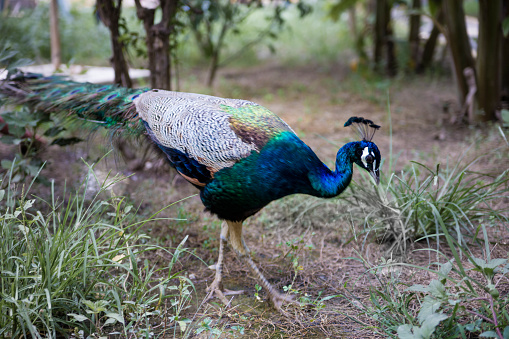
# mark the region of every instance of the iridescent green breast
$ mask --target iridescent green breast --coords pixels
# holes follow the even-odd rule
[[[230,114],[229,121],[231,128],[235,133],[243,142],[255,145],[257,149],[261,149],[266,145],[268,141],[284,132],[293,132],[293,130],[280,118],[269,110],[262,106],[256,105],[247,105],[239,107],[233,107],[225,105],[221,105],[221,109]]]

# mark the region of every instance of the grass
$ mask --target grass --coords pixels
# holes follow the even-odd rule
[[[484,174],[471,170],[481,159],[503,157],[509,144],[502,142],[502,147],[469,161],[465,160],[469,152],[464,152],[459,160],[440,171],[439,165],[433,170],[422,164],[414,162],[398,175],[390,171],[394,163],[391,151],[388,175],[382,181],[381,188],[373,190],[357,184],[352,185],[352,193],[347,200],[368,215],[364,222],[366,233],[377,232],[378,238],[392,241],[386,253],[391,259],[381,258],[380,264],[373,264],[361,256],[357,259],[365,265],[367,275],[372,276],[376,282],[369,287],[369,303],[361,303],[354,294],[344,295],[362,316],[377,321],[375,326],[366,324],[360,315],[354,319],[364,326],[368,326],[381,336],[405,339],[416,338],[466,338],[476,334],[482,337],[505,338],[509,336],[509,293],[500,294],[500,289],[506,290],[509,279],[509,258],[498,250],[499,257],[494,256],[498,241],[489,239],[490,230],[501,227],[507,235],[509,222],[508,210],[503,203],[509,192],[507,169],[498,175]],[[428,252],[430,260],[435,255],[436,261],[424,266],[392,260],[392,253],[396,253],[405,257],[408,252],[407,243],[416,243],[425,241],[428,247],[415,250]],[[419,272],[426,272],[434,278],[423,284],[413,283]],[[507,140],[501,128],[502,139]]]
[[[7,189],[1,191],[0,235],[2,239],[0,247],[0,273],[0,338],[29,336],[35,338],[76,335],[80,336],[117,334],[126,337],[146,336],[155,332],[169,332],[175,335],[186,330],[189,320],[181,315],[192,301],[193,283],[173,268],[182,253],[186,251],[184,247],[187,236],[173,252],[160,246],[150,245],[147,237],[141,230],[143,225],[155,220],[157,213],[147,220],[137,220],[136,210],[121,197],[113,196],[107,197],[108,190],[123,178],[119,177],[108,178],[100,185],[100,189],[89,201],[86,197],[87,189],[95,178],[93,168],[89,166],[88,175],[79,190],[61,200],[55,196],[53,184],[51,188],[53,193],[49,201],[29,197],[30,185],[13,187],[10,183],[9,172],[4,179],[8,181]],[[172,259],[165,265],[154,266],[146,258],[146,254],[155,250],[167,253]],[[152,325],[155,318],[165,327]]]
[[[478,225],[484,221],[491,225],[509,225],[508,208],[500,207],[499,202],[509,194],[509,170],[494,174],[483,173],[473,169],[481,162],[502,156],[507,150],[507,145],[503,146],[469,160],[467,150],[456,160],[443,166],[437,164],[435,170],[414,160],[398,174],[391,171],[396,161],[392,159],[392,149],[386,169],[382,171],[381,183],[376,190],[354,183],[350,185],[351,193],[344,198],[361,211],[366,211],[365,225],[371,225],[366,234],[374,231],[378,238],[394,243],[388,252],[397,247],[399,253],[406,253],[406,242],[425,240],[429,243],[430,237],[435,237],[439,249],[441,231],[438,220],[442,221],[447,230],[454,233],[459,244],[465,244],[464,237],[472,237],[480,231]]]
[[[445,227],[443,221],[439,220],[443,235],[453,253],[453,258],[440,251],[435,251],[439,256],[439,260],[427,266],[421,266],[395,262],[391,260],[384,260],[378,265],[370,265],[365,259],[366,274],[372,275],[378,283],[370,287],[369,303],[359,303],[354,296],[346,296],[360,313],[377,321],[375,331],[382,335],[396,338],[428,338],[432,336],[438,338],[466,338],[475,333],[482,337],[505,338],[509,333],[509,317],[507,307],[509,303],[509,294],[502,295],[498,289],[507,283],[509,271],[508,258],[495,258],[490,255],[492,250],[485,225],[480,226],[484,235],[483,244],[486,250],[483,258],[474,256],[473,249],[466,245],[460,245]],[[434,278],[425,284],[411,284],[412,276],[406,277],[401,273],[410,269],[429,272]],[[461,260],[460,255],[468,261]]]
[[[437,222],[438,218],[442,220],[446,228],[455,234],[457,240],[460,244],[465,243],[464,237],[471,237],[479,231],[477,225],[483,221],[492,224],[505,224],[509,221],[506,214],[507,208],[493,210],[493,202],[497,202],[509,194],[507,170],[496,176],[469,170],[479,158],[473,161],[462,164],[460,160],[453,166],[448,166],[443,170],[438,166],[435,171],[420,163],[412,163],[407,170],[398,175],[393,173],[382,181],[381,187],[377,191],[369,190],[364,186],[356,184],[351,185],[351,193],[346,199],[360,210],[370,211],[365,222],[373,226],[367,232],[375,231],[379,237],[392,242],[403,251],[408,241],[426,240],[429,244],[430,237],[436,237],[439,243],[442,232]]]

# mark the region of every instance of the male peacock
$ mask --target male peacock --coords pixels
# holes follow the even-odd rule
[[[379,127],[369,120],[352,116],[344,125],[356,125],[362,137],[361,141],[347,143],[337,153],[335,171],[331,171],[293,131],[283,120],[265,108],[247,100],[227,99],[197,94],[145,89],[129,89],[110,86],[76,83],[57,76],[45,77],[34,74],[17,73],[9,76],[0,86],[0,94],[12,102],[30,105],[37,110],[49,113],[65,113],[130,133],[147,135],[164,153],[172,166],[188,181],[199,189],[201,199],[207,210],[224,220],[221,231],[218,262],[214,282],[209,286],[210,296],[214,294],[226,303],[221,284],[224,246],[227,240],[240,258],[249,268],[269,294],[274,306],[279,309],[285,297],[273,288],[259,270],[251,258],[242,235],[242,222],[272,201],[291,194],[302,193],[324,198],[335,197],[345,190],[352,178],[353,162],[368,171],[378,184],[381,154],[371,139]]]

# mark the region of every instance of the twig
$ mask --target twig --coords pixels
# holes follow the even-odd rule
[[[496,331],[500,339],[504,339],[504,338],[499,327],[498,326],[498,320],[495,312],[493,300],[493,298],[490,294],[489,300],[492,312],[493,318],[493,322],[495,326]]]
[[[471,314],[479,317],[493,324],[494,324],[493,320],[490,319],[476,312],[468,310],[466,310],[467,312]]]

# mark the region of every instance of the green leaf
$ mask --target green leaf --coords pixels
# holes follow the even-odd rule
[[[121,314],[115,313],[106,313],[106,315],[105,316],[109,318],[119,322],[123,324],[124,324],[124,318]]]
[[[465,327],[466,330],[471,332],[480,331],[480,327],[479,326],[482,322],[483,321],[479,319],[474,322],[475,323],[466,324]]]
[[[0,161],[0,166],[3,168],[7,170],[11,169],[13,162],[9,160],[5,160],[5,159]]]
[[[15,51],[12,51],[2,50],[0,54],[0,64],[3,64],[3,62],[12,58],[19,52]]]
[[[108,325],[112,325],[116,323],[117,321],[117,320],[113,318],[109,318],[105,321],[104,326]]]
[[[429,287],[429,293],[438,298],[442,298],[446,296],[445,288],[443,284],[439,281],[434,279],[430,282]]]
[[[104,300],[99,300],[95,302],[94,302],[87,300],[83,300],[83,303],[91,310],[86,312],[89,313],[93,313],[98,314],[98,313],[107,311],[106,307],[109,303],[108,301]]]
[[[55,145],[64,146],[70,145],[83,141],[83,139],[75,137],[72,137],[68,138],[58,138],[52,141],[51,145]]]
[[[485,268],[486,266],[486,261],[480,258],[478,258],[472,257],[473,260],[476,265],[482,268]]]
[[[23,210],[25,211],[32,207],[35,201],[35,199],[30,199],[32,200],[27,200],[23,206]]]
[[[339,0],[338,2],[332,5],[329,9],[329,17],[334,21],[340,20],[339,19],[340,15],[347,10],[352,7],[356,4],[358,0]]]
[[[503,334],[503,338],[505,339],[509,339],[509,326],[506,326],[504,329]]]
[[[508,260],[509,259],[496,258],[491,260],[487,263],[487,267],[492,268],[496,268],[499,266],[506,264],[506,263]]]
[[[413,326],[407,324],[399,326],[397,330],[398,336],[401,339],[429,339],[440,322],[448,318],[448,316],[444,314],[440,313],[433,313],[426,318],[421,327]]]
[[[397,330],[398,338],[403,339],[418,339],[419,337],[414,335],[412,332],[412,325],[406,324],[404,325],[400,325]]]
[[[418,292],[428,293],[429,291],[429,287],[424,285],[419,284],[415,284],[406,289],[405,291],[409,291]]]
[[[75,320],[80,322],[88,320],[89,319],[85,316],[77,314],[71,313],[70,313],[66,315],[73,317]]]
[[[494,331],[487,331],[482,333],[478,336],[480,337],[493,338],[499,338],[497,333]]]
[[[418,314],[418,319],[420,324],[424,323],[428,317],[435,313],[439,309],[441,305],[440,301],[428,295],[424,297],[424,300],[421,306],[421,308]]]
[[[11,69],[27,66],[33,63],[33,61],[29,59],[25,58],[23,58],[9,64],[8,70],[13,70]]]
[[[440,267],[439,273],[444,276],[448,276],[448,275],[452,269],[452,263],[453,262],[449,261],[445,263]],[[442,283],[444,283],[443,281]]]
[[[0,142],[4,143],[5,144],[18,145],[20,144],[22,140],[17,137],[9,135],[2,135],[4,136],[0,137]]]
[[[65,131],[65,128],[58,126],[54,126],[45,131],[44,135],[49,137],[53,137],[57,135],[63,131]]]
[[[321,301],[325,301],[329,300],[333,298],[339,297],[341,295],[330,295],[332,296],[327,296],[321,299]]]
[[[439,324],[442,321],[448,318],[448,315],[441,313],[435,313],[428,316],[428,317],[423,323],[421,327],[421,335],[425,338],[430,338],[433,333],[435,329]]]
[[[430,11],[431,15],[435,18],[437,14],[442,5],[442,1],[440,0],[430,0],[428,4]]]
[[[504,37],[507,38],[509,37],[509,16],[502,21],[502,25],[503,33]]]
[[[177,322],[179,325],[182,332],[184,332],[186,330],[187,326],[186,321],[177,321]]]

